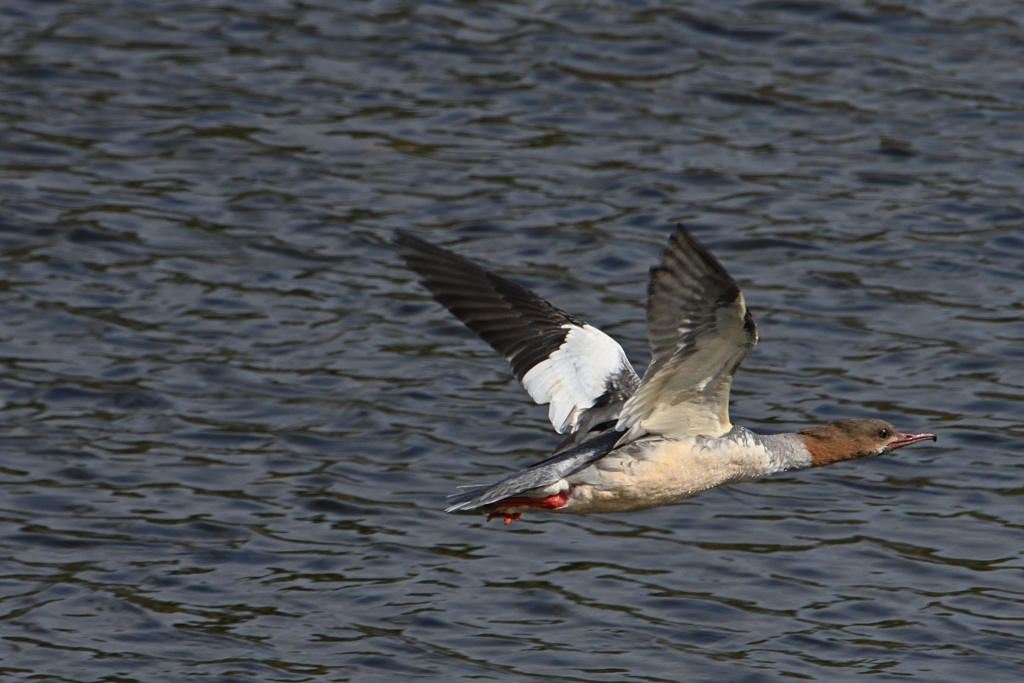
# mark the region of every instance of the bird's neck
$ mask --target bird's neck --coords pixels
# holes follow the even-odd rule
[[[782,471],[801,469],[816,466],[814,455],[808,448],[800,434],[788,433],[766,435],[758,434],[740,426],[734,426],[731,430],[716,440],[734,444],[743,449],[763,450],[767,458],[765,474]]]

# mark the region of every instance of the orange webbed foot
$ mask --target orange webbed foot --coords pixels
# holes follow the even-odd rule
[[[507,525],[513,521],[520,521],[521,513],[498,512],[494,512],[489,514],[487,520],[488,522],[497,517],[503,516],[504,520],[504,524]]]

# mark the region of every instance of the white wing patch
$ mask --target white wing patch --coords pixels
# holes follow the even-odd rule
[[[543,361],[534,366],[523,376],[522,385],[538,404],[549,404],[549,418],[557,433],[574,432],[578,426],[580,414],[594,405],[598,398],[606,393],[609,379],[632,369],[620,345],[607,335],[589,324],[581,326],[562,325],[568,332],[563,343]]]

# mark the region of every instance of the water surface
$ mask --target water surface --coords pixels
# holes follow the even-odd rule
[[[531,681],[1021,680],[1024,638],[1020,437],[1024,436],[1024,211],[1024,32],[1017,3],[765,3],[223,2],[219,4],[12,1],[0,10],[0,342],[3,439],[0,443],[0,672],[12,678],[69,681],[392,681],[397,679]],[[425,295],[387,246],[394,228],[404,228],[487,264],[617,337],[641,372],[648,359],[643,309],[647,272],[677,221],[685,221],[740,282],[762,338],[734,382],[732,420],[765,433],[843,417],[884,417],[904,431],[936,431],[940,442],[882,458],[721,488],[669,508],[599,518],[532,514],[514,526],[441,512],[455,486],[495,478],[547,455],[558,437],[495,355]]]

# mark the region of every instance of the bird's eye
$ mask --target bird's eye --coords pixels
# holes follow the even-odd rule
[[[878,437],[881,439],[885,439],[889,438],[890,434],[890,430],[886,428],[887,429],[883,429],[878,432]]]

